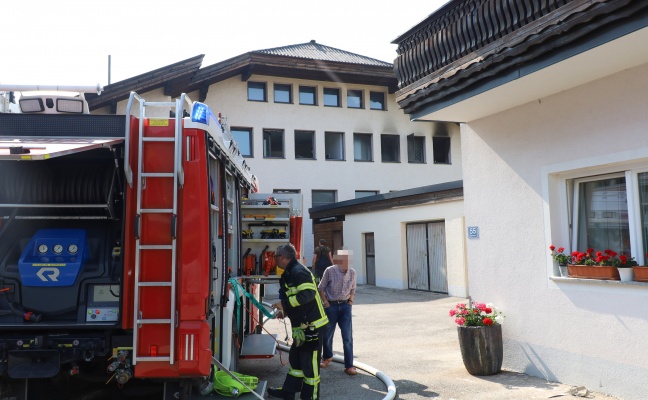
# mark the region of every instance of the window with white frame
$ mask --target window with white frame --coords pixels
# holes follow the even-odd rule
[[[645,262],[645,255],[648,250],[648,174],[645,170],[629,170],[616,173],[573,179],[568,181],[573,200],[569,206],[572,215],[571,228],[571,251],[578,251],[583,252],[590,248],[596,251],[614,250],[617,254],[635,258],[640,265]]]
[[[284,158],[284,131],[277,129],[263,129],[263,158]]]
[[[576,250],[583,251],[590,248],[600,251],[610,249],[620,254],[629,256],[631,252],[630,240],[629,215],[626,179],[625,174],[620,174],[603,177],[577,179],[574,184],[573,235],[572,241]]]
[[[354,161],[373,161],[372,152],[372,134],[354,133]]]

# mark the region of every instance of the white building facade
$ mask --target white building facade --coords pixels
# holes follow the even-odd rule
[[[461,179],[461,148],[458,124],[412,122],[396,103],[394,91],[397,83],[391,64],[312,42],[247,53],[211,66],[199,67],[200,57],[190,59],[108,87],[103,95],[89,100],[94,113],[124,113],[126,101],[123,94],[131,90],[143,91],[142,95],[160,101],[173,98],[185,91],[191,99],[205,102],[215,112],[221,113],[232,131],[247,164],[258,178],[261,193],[301,193],[304,238],[302,260],[310,266],[316,240],[326,238],[334,251],[344,246],[359,255],[365,250],[356,247],[357,237],[350,238],[342,230],[329,233],[326,237],[315,237],[308,210],[315,206]],[[405,282],[391,283],[391,276],[389,286],[407,287]]]
[[[466,55],[444,54],[450,64],[427,72],[424,84],[413,81],[402,86],[397,95],[399,103],[416,119],[460,122],[463,159],[465,225],[478,228],[479,237],[466,240],[469,293],[475,301],[493,302],[504,311],[505,368],[566,383],[577,384],[626,399],[642,399],[647,396],[638,388],[648,387],[648,282],[562,277],[548,246],[565,247],[566,252],[610,249],[636,259],[640,265],[647,264],[647,230],[648,118],[648,55],[644,44],[648,37],[648,12],[645,4],[603,1],[591,7],[555,1],[531,3],[537,6],[537,15],[518,27],[502,24],[494,31],[499,39],[491,44],[482,37],[473,41],[479,45]],[[470,1],[457,1],[447,5],[399,39],[410,48],[418,30],[428,29],[432,36],[454,28],[453,23],[462,24],[461,13],[466,6],[482,7]],[[440,95],[443,86],[458,88],[469,81],[473,83],[444,97]],[[406,55],[399,62],[411,66],[412,58]],[[431,81],[425,94],[416,91]],[[445,72],[459,64],[452,77]],[[455,21],[442,28],[442,21]]]

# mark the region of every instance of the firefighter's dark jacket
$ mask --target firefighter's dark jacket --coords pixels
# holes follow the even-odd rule
[[[309,270],[295,259],[293,259],[286,268],[280,279],[280,297],[285,314],[290,320],[293,327],[296,327],[303,323],[319,328],[327,324],[328,320],[320,297],[317,288],[314,277]]]

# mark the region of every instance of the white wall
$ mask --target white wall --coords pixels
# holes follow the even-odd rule
[[[575,171],[594,174],[630,163],[648,166],[648,64],[485,118],[462,125],[465,225],[480,227],[480,238],[467,241],[470,292],[473,300],[494,303],[504,311],[505,360],[504,367],[562,382],[581,385],[628,399],[642,399],[647,396],[641,388],[648,387],[648,285],[638,284],[565,282],[551,279],[556,270],[549,254],[548,245],[567,246],[568,240],[565,211],[560,206],[562,177]]]
[[[275,189],[300,189],[303,196],[304,238],[303,247],[307,262],[310,263],[314,244],[312,224],[308,212],[312,205],[312,190],[337,190],[338,201],[354,199],[356,190],[369,190],[385,193],[462,179],[461,161],[462,157],[459,128],[456,124],[438,125],[432,122],[411,122],[395,102],[395,95],[387,93],[385,86],[347,85],[340,83],[281,78],[253,75],[249,81],[267,82],[268,102],[252,102],[247,100],[247,84],[238,75],[210,86],[205,103],[216,113],[222,113],[230,126],[253,128],[253,158],[246,159],[252,173],[259,178],[261,193],[270,193]],[[285,129],[285,159],[263,159],[262,132],[264,128]],[[316,160],[296,160],[294,154],[294,130],[314,130],[316,138]],[[326,161],[324,153],[324,131],[345,132],[345,161]],[[353,133],[373,133],[373,162],[353,162]],[[451,164],[433,164],[432,136],[440,132],[447,132],[451,139]],[[381,159],[380,134],[400,134],[400,163],[383,163]],[[425,137],[425,164],[408,164],[406,135],[413,134]],[[273,83],[293,84],[293,104],[277,104],[272,101]],[[298,105],[298,85],[317,86],[318,106]],[[364,90],[365,109],[346,109],[346,88]],[[323,87],[330,88],[340,88],[342,107],[323,107]],[[368,110],[369,91],[385,92],[388,111]],[[146,93],[137,93],[148,101],[169,101],[162,88]],[[117,114],[125,113],[127,100],[118,102]],[[151,116],[168,117],[168,108],[163,113],[146,110]],[[106,107],[92,112],[98,114],[109,114],[110,108]],[[195,102],[199,97],[197,92],[187,94]],[[136,106],[133,115],[140,115]]]
[[[248,158],[247,162],[259,179],[261,192],[271,192],[275,189],[300,189],[303,195],[304,207],[304,252],[311,255],[314,244],[311,222],[307,211],[312,205],[311,190],[338,190],[338,201],[354,199],[356,190],[374,190],[384,193],[461,179],[461,151],[459,129],[457,125],[450,126],[452,165],[433,164],[432,136],[437,128],[432,122],[412,122],[398,107],[393,94],[388,94],[386,88],[379,86],[356,85],[252,75],[250,81],[267,83],[268,102],[247,102],[247,83],[237,76],[212,85],[205,102],[215,111],[227,116],[230,126],[253,128],[253,158]],[[387,111],[350,109],[346,107],[346,87],[353,89],[363,89],[366,104],[370,91],[381,91],[386,93]],[[262,132],[264,128],[285,129],[285,159],[263,159]],[[294,154],[294,130],[314,130],[316,138],[316,160],[296,160]],[[345,161],[325,161],[324,131],[345,132]],[[373,133],[373,162],[353,162],[353,133]],[[400,134],[400,163],[381,163],[380,134]],[[426,164],[408,164],[406,134],[425,135]],[[293,84],[293,104],[277,104],[272,101],[273,83]],[[317,86],[318,106],[298,105],[298,85]],[[324,107],[322,95],[324,88],[341,88],[342,107]]]
[[[466,269],[464,248],[463,201],[457,200],[365,213],[347,215],[344,224],[344,241],[347,248],[353,251],[353,266],[356,270],[358,283],[367,283],[364,244],[364,233],[374,233],[376,286],[398,289],[408,289],[406,224],[414,222],[445,221],[447,274],[449,295],[463,297],[467,296],[466,287]]]

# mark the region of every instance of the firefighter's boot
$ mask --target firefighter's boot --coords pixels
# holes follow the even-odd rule
[[[269,396],[280,399],[289,400],[294,400],[295,398],[295,393],[284,391],[283,389],[279,388],[268,388],[267,391]]]

